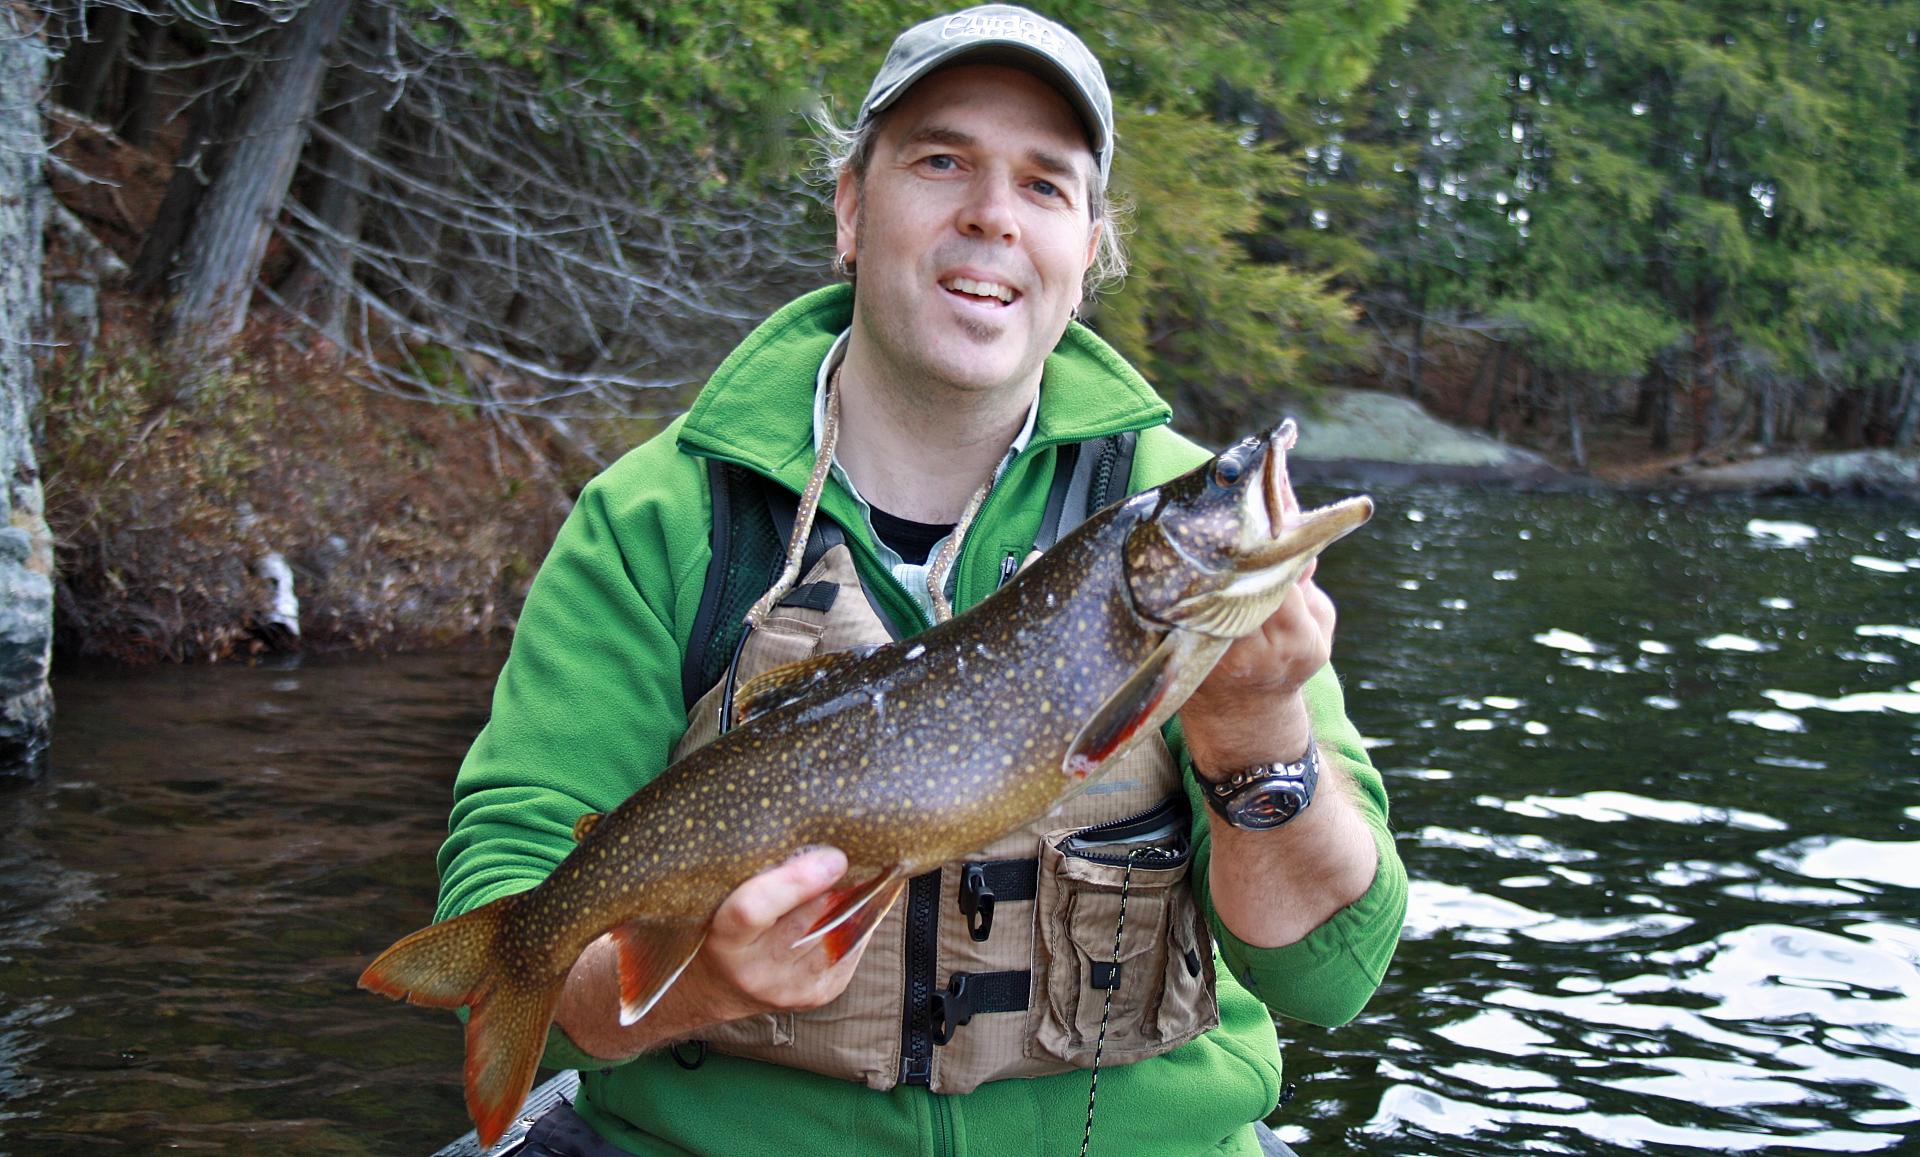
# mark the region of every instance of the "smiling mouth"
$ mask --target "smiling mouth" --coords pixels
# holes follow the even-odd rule
[[[953,277],[940,280],[939,284],[947,292],[970,302],[998,307],[1010,305],[1018,298],[1019,293],[1011,287],[997,282],[977,280],[965,277]]]

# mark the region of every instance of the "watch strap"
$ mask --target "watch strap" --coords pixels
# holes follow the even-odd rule
[[[1310,740],[1306,753],[1299,760],[1268,763],[1244,769],[1218,783],[1202,780],[1203,793],[1214,811],[1230,825],[1250,830],[1266,830],[1288,823],[1311,803],[1319,775],[1318,743]]]

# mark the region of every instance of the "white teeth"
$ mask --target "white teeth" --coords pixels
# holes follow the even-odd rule
[[[955,277],[944,283],[947,289],[975,296],[993,297],[1010,304],[1014,297],[1014,291],[1009,287],[997,283],[977,281],[962,277]]]

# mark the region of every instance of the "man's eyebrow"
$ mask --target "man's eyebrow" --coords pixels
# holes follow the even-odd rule
[[[1027,152],[1028,163],[1038,169],[1052,176],[1078,178],[1082,176],[1081,169],[1070,160],[1057,154],[1033,148]]]
[[[911,145],[925,143],[942,144],[957,147],[970,147],[978,144],[977,139],[969,134],[953,129],[937,125],[921,126],[909,134],[903,143]]]

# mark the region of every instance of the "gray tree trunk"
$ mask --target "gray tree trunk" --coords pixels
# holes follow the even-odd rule
[[[1589,466],[1584,444],[1579,389],[1577,382],[1563,378],[1561,382],[1570,446],[1570,455],[1576,469],[1584,473]]]
[[[47,681],[52,632],[52,554],[32,436],[34,410],[38,401],[34,354],[41,316],[44,222],[47,204],[40,107],[47,75],[47,56],[38,35],[23,24],[24,6],[0,5],[0,780],[36,776],[44,765],[52,718],[52,697]]]
[[[290,278],[281,291],[282,297],[340,345],[346,344],[342,318],[355,264],[354,248],[360,238],[366,200],[363,192],[369,168],[355,150],[330,142],[322,151],[320,186],[312,202],[313,215],[322,226],[314,243],[316,251]],[[343,80],[339,106],[328,116],[330,126],[354,146],[375,152],[385,115],[386,86],[368,74],[355,70]]]
[[[353,0],[311,0],[286,31],[274,61],[257,80],[236,128],[237,136],[199,210],[185,249],[186,262],[167,324],[174,343],[208,351],[225,345],[240,331],[272,229],[290,186],[324,76],[327,54],[340,32]]]

